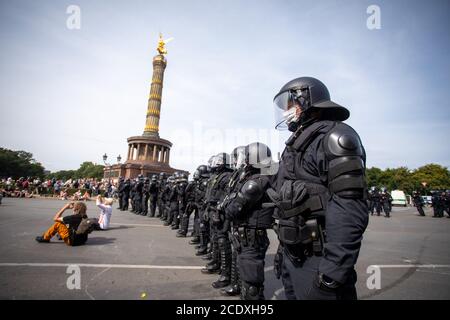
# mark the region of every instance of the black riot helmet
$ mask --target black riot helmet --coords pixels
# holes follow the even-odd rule
[[[213,161],[215,157],[215,155],[214,155],[210,157],[207,162],[207,166],[209,173],[211,170],[211,166]]]
[[[162,181],[166,179],[166,177],[167,177],[165,172],[161,172],[159,175],[160,182],[161,181]]]
[[[211,164],[211,170],[214,171],[219,171],[224,169],[225,168],[230,168],[230,157],[227,153],[221,152],[223,153],[219,153],[215,156],[214,157]]]
[[[239,146],[235,148],[234,148],[230,156],[231,167],[236,170],[242,168],[245,164],[246,160],[245,153],[245,146]]]
[[[157,175],[155,174],[153,174],[151,180],[154,182],[158,181],[157,180]]]
[[[183,172],[184,173],[180,173],[178,178],[177,182],[187,182],[188,180],[188,176],[187,174]]]
[[[272,156],[270,148],[266,145],[260,142],[255,142],[250,144],[245,147],[245,153],[246,165],[259,169],[270,167],[272,164]]]
[[[201,178],[202,177],[206,177],[208,174],[208,167],[205,165],[199,165],[193,175],[194,180],[197,180]]]
[[[350,113],[346,108],[331,101],[329,92],[326,86],[320,80],[310,77],[301,77],[292,80],[285,84],[274,98],[274,104],[276,116],[276,129],[287,129],[294,132],[300,125],[310,120],[311,111],[318,109],[322,110],[323,117],[330,120],[336,120],[343,121],[347,119]],[[301,112],[295,107],[299,107]]]

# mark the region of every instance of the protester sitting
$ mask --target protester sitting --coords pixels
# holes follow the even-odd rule
[[[61,190],[60,193],[60,199],[63,200],[68,200],[68,194],[67,189],[63,189],[65,190]]]
[[[98,225],[95,230],[107,230],[109,227],[111,217],[112,213],[112,209],[113,199],[111,198],[104,198],[100,195],[98,195],[96,200],[96,204],[100,209],[101,210],[100,215],[98,221]]]
[[[28,190],[25,190],[24,193],[24,197],[27,198],[33,198],[34,194],[34,191],[30,193]]]
[[[87,201],[90,200],[90,195],[88,191],[86,191],[83,196],[82,199],[83,200]]]
[[[87,208],[85,204],[81,202],[71,202],[67,204],[57,212],[53,219],[56,222],[43,234],[45,235],[36,237],[36,241],[42,243],[48,243],[54,235],[58,234],[65,243],[70,246],[75,246],[84,244],[87,241],[88,237],[87,233],[79,234],[77,232],[79,226],[83,218],[87,218],[86,212]],[[68,209],[73,209],[74,214],[62,218],[63,213]]]
[[[76,191],[78,192],[75,192],[72,198],[72,200],[77,201],[82,200],[83,198],[80,190]]]

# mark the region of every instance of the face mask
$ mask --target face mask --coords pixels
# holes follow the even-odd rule
[[[292,122],[296,122],[299,120],[299,116],[296,113],[296,107],[293,107],[283,113],[283,116],[285,120],[288,125]]]

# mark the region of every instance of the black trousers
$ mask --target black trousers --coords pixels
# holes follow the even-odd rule
[[[265,231],[264,233],[255,237],[255,241],[252,243],[247,243],[240,242],[240,247],[237,251],[237,265],[239,272],[240,278],[243,287],[248,286],[254,286],[260,288],[262,288],[264,284],[264,270],[266,253],[270,243],[270,242]],[[259,299],[264,299],[264,295],[261,293]],[[243,297],[241,298],[247,299],[247,297]]]
[[[287,299],[306,300],[356,300],[357,296],[355,284],[356,282],[356,273],[354,270],[352,275],[346,283],[342,285],[337,289],[333,290],[325,290],[319,287],[317,283],[318,268],[322,257],[315,256],[309,257],[300,265],[294,264],[286,253],[283,253],[282,270],[282,279]]]
[[[418,211],[421,216],[425,216],[424,209],[423,211],[423,206],[418,205],[417,207],[416,205],[416,207]]]
[[[153,217],[156,215],[157,198],[156,195],[151,195],[150,198],[150,216]]]

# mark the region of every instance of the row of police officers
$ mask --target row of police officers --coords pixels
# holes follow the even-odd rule
[[[129,201],[135,213],[152,216],[156,214],[177,232],[177,237],[187,237],[190,221],[193,221],[191,244],[197,247],[196,255],[202,256],[208,261],[202,273],[219,273],[218,279],[211,284],[225,295],[239,295],[243,299],[255,300],[264,299],[264,262],[269,243],[267,229],[274,228],[279,240],[279,246],[274,261],[274,269],[278,278],[282,281],[287,299],[356,299],[356,273],[354,267],[358,258],[362,237],[368,222],[368,204],[365,168],[366,155],[358,134],[344,122],[350,115],[346,108],[331,101],[329,91],[321,81],[310,77],[302,77],[293,80],[284,85],[274,98],[274,105],[278,115],[276,129],[287,129],[292,132],[279,162],[273,162],[270,149],[262,143],[257,142],[235,148],[230,154],[220,153],[210,158],[208,164],[198,166],[191,182],[184,173],[176,173],[168,177],[163,174],[148,179],[140,176],[136,181],[121,181],[119,188],[120,208],[126,211]],[[150,212],[146,209],[149,201]]]

